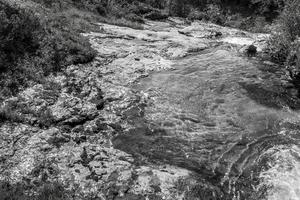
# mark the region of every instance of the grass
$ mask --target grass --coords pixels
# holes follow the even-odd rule
[[[28,194],[30,187],[22,183],[12,184],[7,181],[4,181],[0,182],[0,196],[1,200],[64,200],[69,199],[68,196],[69,196],[68,192],[64,190],[64,188],[62,184],[58,182],[49,183],[45,183],[38,189],[37,194]]]

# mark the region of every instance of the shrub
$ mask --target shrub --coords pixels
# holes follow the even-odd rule
[[[187,8],[188,8],[187,5],[187,1],[185,0],[171,0],[169,4],[169,14],[173,16],[185,17],[187,16],[189,12]]]
[[[64,189],[62,184],[58,182],[48,183],[44,183],[42,187],[38,190],[36,195],[31,194],[27,194],[29,189],[30,188],[26,185],[22,183],[12,184],[7,181],[3,181],[1,182],[0,183],[0,194],[1,200],[62,200],[71,199],[67,196],[69,196],[68,192]]]
[[[41,29],[41,26],[38,19],[30,13],[23,10],[19,10],[6,5],[6,4],[0,2],[0,24],[1,22],[0,31],[0,55],[1,53],[0,62],[0,72],[6,71],[16,63],[16,61],[20,59],[26,55],[31,55],[35,54],[39,46],[38,36]]]
[[[289,82],[293,84],[298,90],[298,95],[300,98],[300,42],[299,38],[300,34],[300,5],[298,0],[288,0],[283,11],[279,17],[278,21],[279,25],[279,30],[274,34],[270,40],[268,45],[267,52],[269,53],[272,60],[281,64],[285,66],[285,68],[288,72],[289,76]]]
[[[63,185],[58,182],[53,182],[55,183],[46,184],[42,187],[36,199],[41,200],[63,200],[68,199],[67,194],[67,193],[64,189]]]
[[[107,11],[105,7],[103,5],[99,4],[96,6],[96,9],[97,13],[103,16],[106,16],[107,15]]]
[[[17,184],[13,185],[11,184],[7,181],[2,181],[4,182],[0,182],[0,196],[2,200],[29,200],[30,198],[30,197],[24,194],[25,188],[25,186],[21,184]]]
[[[282,9],[284,7],[285,1],[283,0],[251,0],[251,6],[256,7],[259,11],[261,13],[269,15],[274,15],[279,14],[279,13]]]
[[[23,9],[9,5],[3,2],[0,2],[0,64],[0,94],[8,96],[15,94],[20,90],[28,86],[32,81],[34,82],[51,73],[59,71],[68,65],[72,64],[85,63],[89,62],[95,57],[96,53],[90,46],[89,42],[79,34],[78,30],[76,30],[77,26],[71,27],[73,23],[70,23],[71,17],[64,15],[60,15],[60,13],[48,14],[46,19],[41,15],[37,16],[30,10]]]
[[[284,64],[290,52],[290,42],[284,34],[276,34],[272,35],[268,42],[268,45],[266,49],[265,48],[265,52],[269,54],[272,61],[280,64]]]
[[[201,20],[207,18],[206,13],[202,11],[201,11],[198,9],[191,9],[191,10],[187,17],[189,20]]]
[[[283,64],[285,62],[286,62],[288,57],[294,57],[296,56],[291,56],[292,52],[295,52],[296,45],[298,37],[300,36],[300,5],[297,0],[288,0],[282,13],[279,17],[278,21],[279,25],[279,30],[272,36],[267,49],[273,61]]]
[[[16,111],[9,107],[2,107],[4,108],[0,108],[0,123],[7,122],[5,121],[16,122],[22,122],[23,120],[22,118]]]
[[[39,64],[43,69],[44,75],[49,75],[50,73],[59,71],[68,65],[74,64],[85,63],[92,61],[95,56],[95,51],[91,49],[90,45],[87,39],[84,38],[77,34],[73,34],[68,31],[63,31],[49,27],[47,33],[44,38],[40,42],[40,48],[37,53],[40,58],[44,58],[41,60],[39,60]]]
[[[205,11],[206,13],[206,19],[214,23],[220,24],[224,24],[225,20],[224,22],[225,16],[223,14],[221,10],[221,7],[215,4],[209,4],[206,9]]]
[[[288,37],[289,40],[294,41],[296,38],[300,36],[300,5],[298,0],[288,0],[286,3],[285,9],[284,9],[279,18],[279,22],[282,28],[281,30],[286,37]]]

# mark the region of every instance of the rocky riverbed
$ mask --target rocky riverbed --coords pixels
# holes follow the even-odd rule
[[[17,122],[4,122],[0,128],[0,180],[8,182],[13,186],[22,184],[29,194],[46,183],[60,182],[64,190],[68,192],[70,199],[125,199],[129,200],[184,199],[280,199],[296,200],[300,198],[300,174],[299,125],[299,100],[285,89],[284,73],[278,70],[276,65],[246,56],[244,52],[247,45],[254,44],[260,53],[269,35],[250,33],[243,31],[200,22],[186,24],[183,20],[173,18],[163,22],[147,21],[143,30],[138,30],[99,23],[99,31],[85,34],[98,54],[94,62],[89,64],[70,66],[63,72],[49,77],[47,83],[32,86],[15,97],[6,100],[1,106],[7,108],[15,117]]]

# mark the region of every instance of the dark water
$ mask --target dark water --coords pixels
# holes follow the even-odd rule
[[[299,113],[297,110],[300,104],[282,85],[280,81],[280,73],[271,73],[264,69],[263,65],[257,61],[241,57],[220,48],[209,52],[184,58],[176,62],[174,71],[156,73],[143,80],[133,88],[144,95],[140,102],[136,103],[129,109],[123,112],[123,118],[135,127],[127,132],[117,136],[113,141],[115,147],[133,155],[137,164],[168,164],[184,168],[193,172],[199,181],[199,185],[185,199],[246,199],[295,200],[300,199],[300,150],[299,145],[300,133]]]

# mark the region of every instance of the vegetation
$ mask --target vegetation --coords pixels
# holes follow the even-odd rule
[[[42,186],[41,186],[37,192],[37,194],[28,194],[28,192],[29,186],[24,185],[26,184],[18,183],[13,185],[7,181],[3,181],[5,182],[0,182],[0,194],[1,200],[62,200],[69,199],[68,196],[68,192],[64,190],[64,188],[61,183],[57,182],[51,183],[46,183]]]
[[[61,71],[66,65],[90,62],[94,58],[95,53],[90,46],[87,40],[72,28],[64,24],[64,18],[58,15],[50,15],[46,18],[32,14],[32,11],[12,6],[2,2],[0,4],[0,24],[1,22],[0,32],[0,96],[8,96],[16,93],[21,89],[28,86],[32,82],[41,82],[45,77],[51,73]]]
[[[285,67],[288,72],[289,76],[289,80],[298,90],[298,97],[300,94],[300,34],[300,5],[298,0],[287,0],[284,9],[280,15],[277,22],[277,32],[275,32],[269,42],[268,48],[266,49],[270,56],[273,61],[278,63]]]

